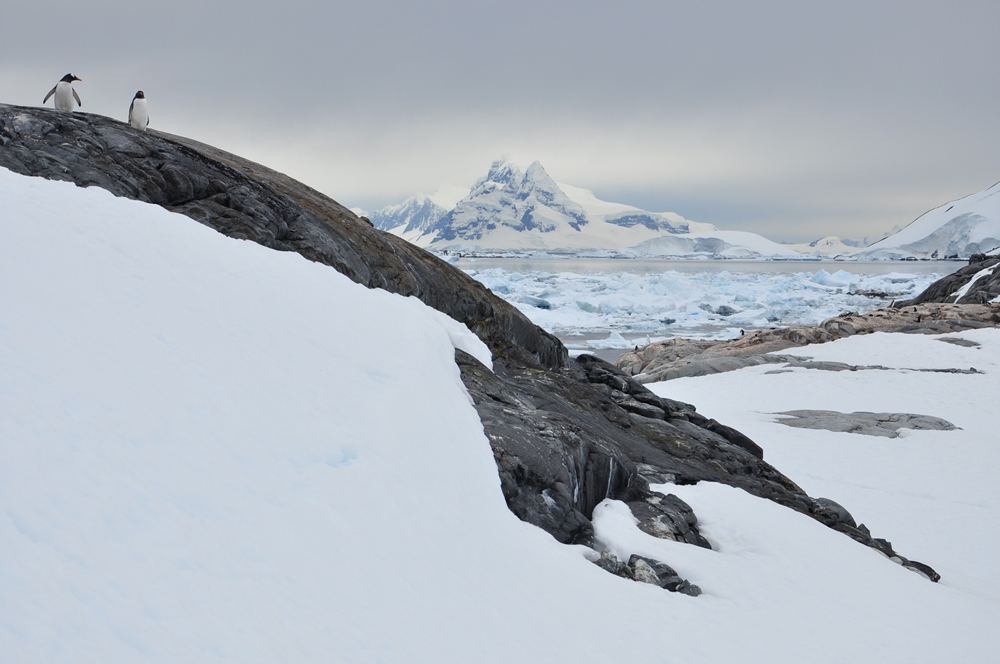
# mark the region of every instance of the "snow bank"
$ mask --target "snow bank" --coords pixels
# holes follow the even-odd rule
[[[298,662],[773,661],[842,662],[862,655],[873,661],[986,661],[996,649],[993,591],[932,584],[809,520],[722,487],[684,487],[719,552],[656,541],[657,550],[707,593],[695,599],[613,577],[506,510],[489,445],[453,362],[454,340],[473,341],[417,301],[359,287],[327,267],[221,235],[163,209],[64,184],[0,172],[0,469],[0,661]],[[976,505],[958,501],[949,510],[985,516]],[[880,518],[879,533],[896,532],[894,520]],[[934,528],[936,538],[953,540],[956,530]],[[907,540],[906,554],[926,551]],[[935,496],[934,480],[922,495]]]

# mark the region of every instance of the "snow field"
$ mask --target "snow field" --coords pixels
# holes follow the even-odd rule
[[[967,526],[985,526],[984,545],[995,535],[993,490],[985,483],[948,506],[956,520],[940,523],[935,513],[912,516],[932,522],[934,534],[874,509],[871,528],[944,573],[946,584],[932,584],[803,516],[722,486],[669,487],[694,506],[718,552],[645,537],[611,501],[596,514],[599,531],[615,550],[651,550],[706,592],[696,599],[613,577],[586,561],[588,550],[560,545],[544,532],[518,521],[504,504],[491,451],[453,360],[454,346],[486,352],[470,332],[416,301],[361,287],[326,267],[217,234],[184,217],[100,191],[0,172],[0,573],[0,662],[183,662],[502,662],[578,661],[708,662],[985,661],[995,652],[996,597],[981,567],[916,543],[950,538],[969,543]],[[812,468],[778,443],[755,436],[783,471],[800,470],[867,521],[869,506],[856,504],[854,463]],[[923,473],[916,458],[913,481],[887,485],[882,496],[909,504],[901,486],[931,497],[949,492],[957,479]],[[769,424],[752,413],[727,424]],[[985,466],[993,459],[970,440]]]

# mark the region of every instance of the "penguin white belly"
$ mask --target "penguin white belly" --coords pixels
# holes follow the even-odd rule
[[[129,120],[132,127],[143,131],[147,128],[148,122],[148,108],[146,99],[137,98],[133,100]]]
[[[54,96],[54,104],[55,108],[61,111],[74,111],[74,98],[72,85],[64,81],[60,81],[56,86],[56,90]]]

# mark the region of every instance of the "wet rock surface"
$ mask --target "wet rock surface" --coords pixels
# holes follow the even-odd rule
[[[793,410],[774,414],[784,416],[777,422],[791,427],[824,430],[893,438],[899,437],[899,429],[926,430],[956,430],[955,425],[941,418],[909,413],[884,413],[862,412],[844,413],[822,410]]]
[[[651,491],[650,483],[721,482],[800,511],[868,546],[905,561],[885,542],[848,523],[819,499],[812,498],[763,460],[762,447],[736,430],[700,415],[692,405],[657,397],[619,369],[594,357],[569,358],[561,343],[461,271],[405,241],[378,230],[326,196],[279,173],[195,141],[153,131],[139,132],[121,122],[95,115],[0,105],[0,165],[17,173],[104,188],[117,195],[156,204],[189,217],[234,238],[247,239],[280,251],[292,251],[334,268],[360,284],[414,297],[462,322],[485,342],[495,356],[493,372],[462,351],[455,352],[463,380],[475,403],[496,460],[503,494],[512,512],[547,531],[560,541],[594,545],[593,509],[602,499],[613,498],[626,501],[644,531],[655,536],[707,547],[692,509],[677,497]],[[646,561],[662,587],[669,576],[658,561]]]

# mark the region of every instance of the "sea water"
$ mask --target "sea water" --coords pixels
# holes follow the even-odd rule
[[[845,312],[864,313],[916,295],[940,277],[955,271],[965,263],[944,261],[888,262],[822,261],[658,260],[571,258],[524,259],[520,258],[459,259],[455,264],[527,315],[532,321],[560,338],[572,352],[625,349],[673,337],[728,339],[754,329],[796,325],[813,325]]]

